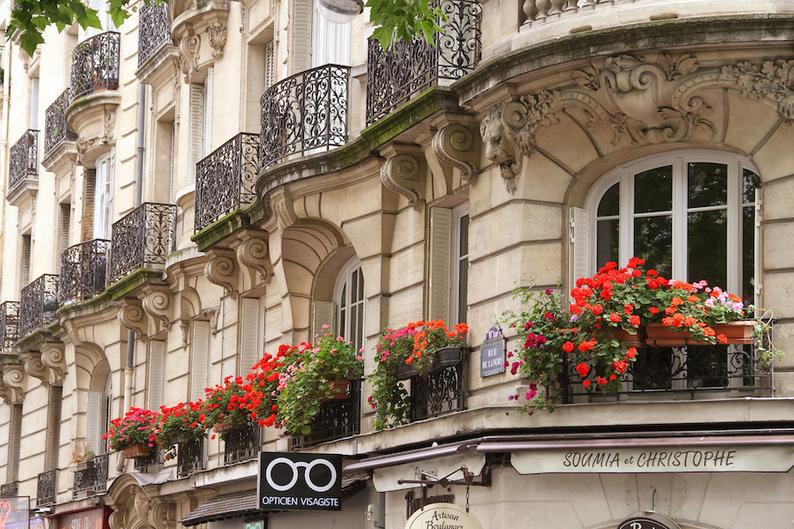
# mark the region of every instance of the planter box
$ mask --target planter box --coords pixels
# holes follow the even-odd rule
[[[127,447],[123,449],[123,454],[125,459],[134,459],[148,457],[151,455],[152,449],[144,444],[138,444]]]
[[[646,341],[649,346],[654,347],[669,347],[689,345],[712,345],[707,343],[694,339],[688,331],[681,331],[674,327],[667,327],[658,323],[653,323],[646,327],[647,336]],[[713,325],[712,327],[717,335],[724,334],[728,339],[728,344],[746,345],[750,345],[754,343],[753,331],[755,323],[754,321],[738,321],[729,323]]]
[[[329,381],[329,387],[331,391],[330,396],[324,399],[324,401],[345,400],[349,398],[350,394],[350,380],[342,379]]]
[[[637,334],[632,334],[620,328],[609,328],[606,332],[607,336],[616,339],[626,346],[639,348],[645,345],[641,335],[641,329],[638,329]]]
[[[464,357],[464,353],[467,349],[463,347],[440,348],[436,353],[429,371],[434,371],[460,363]],[[401,381],[422,374],[419,370],[411,366],[401,363],[397,369],[397,376]]]

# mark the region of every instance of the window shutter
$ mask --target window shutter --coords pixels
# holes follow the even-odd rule
[[[176,128],[174,122],[170,122],[170,129],[171,134],[170,145],[170,149],[171,158],[169,168],[169,202],[171,203],[175,202],[176,192],[175,183],[176,185],[176,161],[177,157],[176,148],[177,144],[176,135]]]
[[[298,73],[308,69],[311,64],[311,47],[313,6],[314,2],[311,0],[294,0],[292,3],[292,11],[290,19],[290,25],[292,32],[290,51],[291,55],[290,61],[292,69],[291,74]]]
[[[242,298],[240,306],[240,335],[239,340],[240,362],[240,373],[246,373],[259,358],[261,353],[259,350],[259,298]]]
[[[201,157],[206,156],[211,151],[212,139],[212,128],[214,81],[214,68],[210,67],[207,73],[207,77],[205,81],[204,90],[203,128],[203,135],[202,150]]]
[[[30,106],[30,128],[35,130],[39,129],[38,124],[38,115],[39,93],[39,78],[32,78],[31,81]]]
[[[448,320],[450,312],[452,233],[452,209],[435,207],[430,209],[429,266],[429,292],[428,317],[432,320],[439,319]]]
[[[23,415],[23,406],[20,402],[11,406],[11,414],[9,428],[10,429],[8,442],[7,459],[6,482],[10,482],[18,480],[19,474],[19,467],[22,419]]]
[[[590,252],[589,221],[587,212],[584,208],[572,207],[570,209],[570,282],[569,286],[572,286],[577,278],[590,276]]]
[[[209,362],[209,337],[210,331],[209,322],[205,320],[194,320],[192,324],[191,353],[191,399],[196,400],[205,396],[204,391],[208,384]]]
[[[336,329],[336,322],[337,308],[336,303],[328,301],[314,301],[312,304],[312,320],[311,333],[309,337],[309,341],[313,341],[315,336],[321,333],[322,328],[325,324],[329,325],[331,329]],[[342,329],[339,334],[345,334]]]
[[[762,215],[762,195],[761,190],[757,188],[755,191],[754,216],[754,281],[754,302],[756,307],[762,306],[763,288],[763,275],[761,263],[762,261],[762,237],[761,233]]]
[[[32,245],[31,234],[23,234],[21,241],[21,252],[20,275],[20,288],[24,288],[30,281],[31,247]]]
[[[195,182],[195,164],[199,162],[203,156],[203,148],[204,142],[203,138],[204,128],[204,85],[192,84],[190,86],[190,171],[189,175],[191,184]]]
[[[274,82],[275,60],[275,55],[274,44],[273,39],[266,44],[265,49],[265,88],[271,87]]]
[[[71,208],[71,203],[60,203],[59,208],[58,244],[58,263],[62,253],[69,245],[69,239]]]
[[[104,452],[101,437],[104,432],[100,431],[103,420],[103,393],[96,391],[89,391],[87,397],[86,420],[86,447],[96,455],[98,455]]]
[[[157,411],[163,402],[163,398],[165,379],[164,366],[165,344],[163,341],[155,340],[149,340],[148,379],[148,409]]]
[[[52,470],[58,468],[58,459],[60,444],[60,439],[62,400],[63,387],[59,385],[50,385],[49,388],[47,428],[46,435],[45,470]]]
[[[83,204],[81,234],[81,241],[91,240],[93,234],[94,214],[94,207],[96,191],[96,169],[85,169],[83,173],[84,180],[83,195]]]

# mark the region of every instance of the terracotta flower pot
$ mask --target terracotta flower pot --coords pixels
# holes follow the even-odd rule
[[[213,426],[213,430],[218,434],[224,434],[232,430],[233,428],[230,422],[226,421],[221,422],[217,423]]]
[[[123,455],[125,459],[134,459],[148,457],[151,453],[152,449],[144,444],[138,444],[130,446],[123,449]]]
[[[669,347],[689,345],[712,345],[693,338],[691,334],[687,331],[682,331],[674,327],[667,327],[659,323],[653,323],[646,326],[647,337],[646,341],[649,346],[656,347]],[[755,322],[751,321],[738,321],[724,324],[718,324],[711,326],[717,335],[725,335],[728,339],[727,344],[741,344],[745,345],[754,343],[753,332]]]
[[[346,379],[330,380],[329,385],[330,395],[323,400],[346,400],[350,395],[350,381]]]
[[[637,348],[642,347],[644,343],[641,337],[639,328],[637,334],[632,334],[620,328],[610,328],[605,332],[609,337],[617,340],[627,347],[633,347]]]

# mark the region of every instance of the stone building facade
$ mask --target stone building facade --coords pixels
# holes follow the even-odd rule
[[[3,495],[31,496],[39,524],[175,529],[181,526],[400,528],[424,498],[414,479],[424,472],[441,477],[466,465],[477,486],[435,485],[427,495],[469,507],[485,528],[616,528],[640,512],[653,511],[669,529],[785,528],[794,520],[794,438],[791,433],[794,353],[764,371],[750,352],[724,348],[656,353],[644,381],[607,400],[571,393],[553,414],[526,414],[507,398],[528,382],[507,373],[481,377],[480,346],[502,312],[516,306],[515,287],[565,288],[606,261],[646,255],[674,278],[710,277],[775,313],[774,339],[783,351],[794,348],[794,50],[794,2],[787,0],[440,0],[446,19],[435,46],[416,41],[386,53],[371,41],[365,14],[346,24],[329,23],[310,0],[171,0],[167,6],[144,5],[118,29],[104,16],[104,30],[51,29],[32,58],[8,40],[3,54],[2,201],[0,473]],[[171,461],[125,461],[100,439],[109,419],[132,406],[153,408],[203,396],[203,388],[244,371],[266,350],[308,339],[325,323],[366,349],[366,374],[374,369],[374,344],[381,330],[426,317],[469,322],[471,354],[445,374],[438,407],[399,428],[375,432],[366,379],[342,430],[327,438],[294,440],[273,429],[245,431],[226,444],[214,438]],[[317,513],[259,512],[256,500],[256,454],[260,450],[334,452],[345,456],[343,510]],[[673,465],[671,451],[690,453],[688,461]],[[2,4],[4,29],[13,2]]]

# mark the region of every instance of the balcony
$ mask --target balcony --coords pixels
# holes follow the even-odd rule
[[[37,495],[36,506],[39,507],[54,505],[56,503],[57,491],[57,470],[53,469],[39,474],[37,482]]]
[[[114,32],[105,32],[88,39],[77,45],[73,52],[71,76],[71,102],[83,96],[102,91],[118,90],[119,84],[120,33]]]
[[[224,464],[228,465],[249,460],[257,457],[261,447],[261,429],[256,425],[248,425],[250,426],[228,431],[224,434]]]
[[[760,362],[754,346],[746,345],[711,346],[647,347],[640,349],[636,362],[632,364],[624,379],[621,391],[614,394],[604,395],[590,391],[584,391],[573,366],[568,366],[566,387],[568,388],[567,402],[599,401],[642,399],[683,399],[690,400],[732,397],[768,397],[773,395],[771,369]]]
[[[346,144],[348,135],[348,89],[350,68],[346,66],[325,65],[302,72],[275,84],[265,91],[260,100],[261,108],[260,160],[263,170],[292,156],[302,156],[328,150]]]
[[[177,455],[177,477],[181,478],[189,476],[195,472],[204,469],[204,439],[194,439],[192,441],[178,444]]]
[[[36,192],[38,185],[38,130],[27,130],[9,150],[9,169],[7,198],[13,205],[17,205],[17,200],[27,191]]]
[[[168,12],[168,5],[153,2],[141,5],[139,12],[138,43],[138,69],[140,69],[161,50],[172,43],[171,34],[171,24]]]
[[[108,476],[108,464],[109,458],[108,454],[102,454],[80,464],[74,474],[73,496],[76,498],[96,495],[106,492]]]
[[[311,434],[304,436],[294,436],[290,438],[290,449],[306,449],[321,443],[355,435],[360,433],[360,423],[361,385],[360,381],[353,381],[350,385],[350,394],[347,399],[327,401],[321,404],[320,409],[312,423]]]
[[[479,0],[435,0],[434,4],[446,15],[446,20],[440,20],[438,25],[442,28],[435,38],[435,44],[430,44],[420,37],[409,43],[398,42],[388,51],[384,51],[376,40],[370,40],[368,45],[366,121],[369,125],[382,118],[407,101],[415,94],[431,86],[459,79],[474,69],[481,58],[481,37],[480,24],[482,9]]]
[[[109,283],[113,283],[140,269],[152,269],[161,270],[169,253],[175,248],[176,206],[171,204],[144,203],[113,224],[112,231],[112,249],[110,262]]]
[[[196,167],[196,208],[194,230],[198,232],[229,213],[244,209],[253,204],[256,198],[254,184],[259,165],[259,135],[248,133],[239,133],[198,163]]]
[[[110,248],[110,241],[98,239],[88,241],[71,246],[64,251],[61,256],[61,268],[59,296],[61,303],[78,302],[92,298],[104,290],[106,285],[108,255]]]
[[[19,337],[19,317],[20,303],[16,301],[6,301],[0,305],[0,347],[2,347],[2,353],[9,353],[13,352]]]
[[[439,349],[434,365],[427,373],[423,374],[409,368],[401,366],[397,376],[401,379],[409,381],[410,395],[410,421],[412,422],[440,416],[445,414],[463,410],[465,404],[466,382],[466,373],[465,369],[468,350],[459,348]]]
[[[24,339],[36,331],[48,326],[56,321],[55,312],[58,307],[58,291],[59,275],[45,274],[39,277],[22,289],[21,294],[19,326],[19,340]]]
[[[13,497],[18,496],[18,489],[19,481],[12,481],[0,485],[0,498]]]
[[[68,128],[65,114],[71,99],[71,93],[69,88],[66,88],[45,111],[44,164],[49,166],[58,153],[59,148],[70,142],[75,142],[77,138]]]

